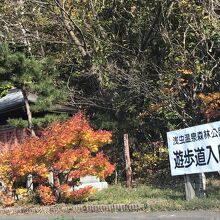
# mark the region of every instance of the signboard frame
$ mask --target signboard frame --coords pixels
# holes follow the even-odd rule
[[[171,176],[179,175],[192,174],[198,173],[220,171],[220,121],[216,121],[218,122],[214,122],[195,126],[179,130],[167,132],[167,139],[168,143],[169,155],[171,170]]]

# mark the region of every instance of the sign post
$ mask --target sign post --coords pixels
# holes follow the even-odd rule
[[[184,175],[184,181],[186,196],[186,200],[188,201],[194,198],[195,196],[195,190],[192,184],[192,182],[190,178],[190,175]]]
[[[200,173],[199,176],[199,197],[205,197],[206,195],[206,178],[205,173]]]
[[[131,165],[130,156],[129,149],[128,134],[124,134],[124,152],[125,156],[126,168],[127,184],[127,187],[131,187],[132,183],[132,174]]]
[[[167,135],[171,172],[172,176],[179,175],[185,175],[185,184],[187,201],[196,195],[205,195],[205,172],[212,172],[220,170],[220,122],[214,122],[210,123],[187,128],[175,131],[168,132]],[[195,181],[195,186],[190,179],[191,176],[188,176],[188,174],[199,174],[199,181]],[[195,193],[195,188],[197,188]]]

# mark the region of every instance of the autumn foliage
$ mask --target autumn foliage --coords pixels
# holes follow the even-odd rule
[[[60,190],[61,194],[60,195],[61,201],[65,202],[69,202],[73,203],[76,202],[80,202],[87,201],[91,195],[92,195],[97,191],[91,186],[87,186],[78,190],[73,191],[68,184],[62,184],[64,185],[60,186]]]
[[[220,116],[220,92],[212,92],[214,93],[209,93],[206,95],[201,93],[200,95],[199,93],[199,98],[201,99],[203,106],[203,112],[207,119],[208,118],[216,118]]]
[[[64,123],[54,123],[43,131],[39,137],[28,137],[23,143],[16,146],[12,145],[8,145],[3,148],[0,155],[0,178],[5,183],[7,188],[9,191],[16,190],[16,186],[19,181],[26,181],[28,175],[33,174],[33,182],[36,187],[36,191],[43,204],[53,204],[61,200],[61,195],[66,195],[62,197],[67,201],[74,201],[74,197],[86,199],[83,195],[89,196],[89,192],[94,193],[90,188],[82,190],[78,192],[73,191],[69,193],[63,189],[63,186],[70,187],[74,186],[79,178],[89,174],[90,175],[95,175],[103,179],[113,173],[114,167],[100,149],[102,146],[111,142],[111,133],[103,130],[94,131],[90,126],[83,113],[80,112]],[[48,181],[48,176],[51,171],[54,175],[54,184],[52,187]]]
[[[52,189],[48,186],[42,186],[42,185],[38,188],[37,192],[43,204],[50,205],[52,205],[56,203],[56,198],[53,193]]]

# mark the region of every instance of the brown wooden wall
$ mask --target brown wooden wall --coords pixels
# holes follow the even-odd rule
[[[26,129],[19,129],[7,126],[1,126],[0,129],[0,145],[3,144],[12,143],[16,143],[14,144],[18,143],[22,142],[22,141],[27,135],[26,131],[24,130]]]

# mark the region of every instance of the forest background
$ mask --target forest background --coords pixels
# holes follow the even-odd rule
[[[125,178],[125,169],[123,147],[123,134],[128,132],[132,161],[133,179],[148,178],[152,176],[169,172],[168,158],[166,142],[166,132],[172,130],[218,120],[220,116],[219,68],[220,48],[220,2],[213,0],[125,0],[114,0],[110,1],[98,0],[5,0],[0,2],[0,44],[7,44],[11,51],[22,53],[29,62],[29,70],[35,70],[38,62],[43,63],[39,71],[34,71],[35,76],[39,73],[46,74],[34,78],[31,71],[26,71],[21,84],[20,78],[5,78],[0,74],[0,83],[2,93],[13,85],[24,86],[48,98],[31,109],[34,118],[38,111],[49,111],[54,101],[58,104],[73,108],[73,112],[84,111],[95,129],[105,129],[113,132],[113,143],[103,149],[117,167],[113,178],[116,182]],[[48,118],[44,119],[37,117],[34,124],[35,128],[48,125]],[[20,126],[28,126],[21,120],[11,120],[10,123]],[[51,88],[51,82],[58,93],[46,88]],[[49,81],[46,72],[51,74]]]

